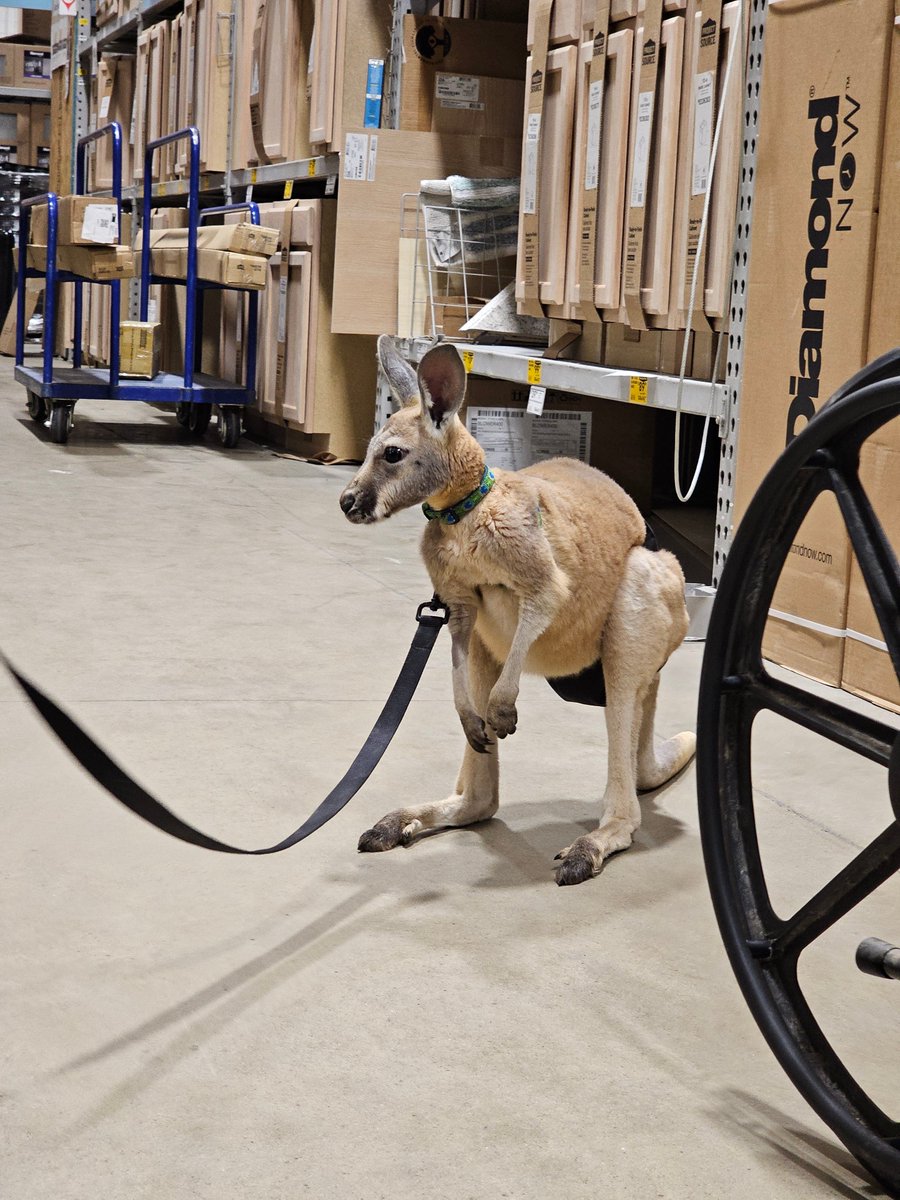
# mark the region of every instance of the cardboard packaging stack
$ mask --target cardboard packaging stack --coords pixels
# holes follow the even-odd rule
[[[0,165],[13,164],[48,169],[50,137],[50,101],[39,99],[39,93],[50,89],[50,15],[49,11],[3,10],[0,14],[0,91],[6,88],[33,91],[36,99],[0,103]]]
[[[200,226],[197,238],[197,269],[199,278],[236,288],[258,290],[265,288],[268,282],[268,260],[278,246],[279,234],[278,229],[241,222],[219,226]],[[150,230],[150,260],[152,274],[183,281],[187,277],[188,255],[188,232],[185,228],[173,229]]]
[[[766,29],[736,479],[736,514],[739,519],[770,465],[830,395],[871,358],[897,344],[900,310],[895,278],[900,215],[900,10],[894,0],[825,0],[807,8],[770,0]],[[763,647],[767,656],[808,676],[900,706],[895,677],[833,493],[820,496],[799,530],[776,591]],[[893,421],[865,445],[860,476],[889,535],[898,543],[900,421]]]
[[[291,449],[308,456],[324,454],[342,459],[361,459],[372,432],[371,402],[376,384],[375,343],[371,337],[334,335],[331,330],[336,214],[335,200],[285,200],[260,206],[262,221],[280,231],[278,250],[265,262],[269,282],[260,300],[257,384],[258,422],[266,424],[268,436],[277,436]],[[203,364],[212,363],[223,377],[237,381],[244,377],[247,319],[246,298],[237,293],[223,293],[218,338],[210,336]]]
[[[57,245],[57,267],[97,281],[130,278],[136,274],[135,256],[130,245],[130,221],[123,216],[121,231],[117,203],[106,199],[75,195],[58,198]],[[40,269],[46,269],[48,234],[48,210],[46,204],[32,207],[29,240],[29,262]]]
[[[687,338],[686,372],[698,378],[712,377],[714,336],[727,328],[731,258],[737,190],[744,66],[739,21],[750,9],[736,0],[586,0],[531,0],[528,30],[529,51],[521,167],[522,183],[516,295],[519,313],[556,318],[584,326],[602,323],[604,336],[590,339],[602,364],[642,372],[678,373]],[[709,170],[712,131],[721,108],[722,132],[713,171]],[[705,242],[698,247],[700,225],[708,189],[710,209]],[[697,276],[691,331],[687,330],[687,310],[695,272]],[[724,86],[727,61],[736,38],[736,57],[726,92]]]

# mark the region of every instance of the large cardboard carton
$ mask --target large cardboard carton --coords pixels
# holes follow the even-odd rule
[[[0,163],[26,164],[30,156],[30,107],[26,104],[0,104]]]
[[[118,208],[114,200],[73,195],[59,197],[58,204],[57,240],[58,246],[71,245],[82,245],[86,246],[111,245],[119,242]],[[35,206],[32,210],[30,240],[33,244],[46,245],[48,234],[48,209],[46,204]]]
[[[30,46],[24,45],[18,47],[17,62],[17,79],[16,86],[21,87],[49,90],[51,79],[50,61],[51,57],[50,49],[45,46]]]
[[[408,16],[403,19],[404,60],[401,78],[401,102],[400,129],[430,131],[433,125],[437,72],[524,80],[526,53],[525,41],[526,27],[515,23],[448,19],[425,16]]]
[[[870,323],[867,359],[872,360],[900,344],[900,293],[897,286],[897,257],[900,244],[900,24],[895,23],[892,37],[890,75],[879,196],[879,214],[870,311]],[[846,622],[847,628],[842,681],[842,687],[900,712],[900,686],[872,605],[859,564],[855,556],[851,568]],[[900,557],[900,418],[895,418],[870,438],[863,449],[860,470],[861,480],[895,553]]]
[[[258,290],[266,287],[268,266],[267,259],[257,256],[210,249],[197,249],[197,270],[199,278],[237,288]],[[161,246],[151,249],[151,269],[153,274],[167,278],[186,279],[188,252],[186,247]]]
[[[240,221],[233,224],[199,226],[197,233],[197,249],[228,251],[240,254],[261,256],[267,259],[279,248],[280,231],[276,228]],[[152,249],[172,248],[186,250],[189,242],[189,231],[185,228],[151,229],[150,244]],[[137,249],[142,247],[142,239],[139,235]]]
[[[745,338],[744,372],[737,457],[735,515],[739,520],[769,467],[830,394],[865,363],[868,351],[869,304],[889,51],[893,36],[894,0],[831,0],[800,7],[783,0],[772,0],[768,12],[763,72]],[[798,533],[777,588],[764,641],[764,653],[775,661],[833,685],[841,682],[850,556],[848,538],[833,495],[820,496]]]

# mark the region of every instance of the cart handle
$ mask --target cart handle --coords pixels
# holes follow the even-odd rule
[[[202,222],[211,216],[225,214],[238,211],[249,211],[251,224],[257,225],[261,223],[258,203],[252,201],[243,201],[221,206],[203,209],[198,218]]]
[[[43,355],[43,380],[44,384],[52,382],[55,315],[55,270],[58,228],[58,198],[55,192],[47,193],[20,201],[20,215],[18,237],[19,257],[17,275],[16,365],[24,365],[25,281],[28,275],[27,266],[27,251],[30,216],[29,209],[37,205],[46,204],[48,209],[47,269],[45,273]],[[35,276],[42,274],[35,271]]]
[[[152,166],[154,154],[168,144],[185,140],[190,141],[190,163],[188,205],[188,254],[186,280],[186,304],[184,362],[184,387],[190,389],[193,385],[196,317],[195,304],[197,289],[197,231],[199,220],[199,185],[200,133],[194,125],[163,136],[148,143],[145,149],[144,166],[143,221],[140,315],[141,322],[148,320],[150,265],[150,216],[152,205]]]
[[[122,240],[122,128],[120,123],[113,121],[79,138],[76,145],[76,195],[84,195],[86,186],[86,165],[87,149],[90,144],[108,137],[112,139],[113,165],[112,195],[117,207],[117,237]],[[110,345],[110,383],[116,387],[119,379],[119,348],[121,305],[121,283],[116,279],[110,283],[111,295],[110,324],[111,328]],[[82,366],[82,322],[83,284],[79,281],[75,283],[74,340],[74,351],[73,364],[76,369]]]

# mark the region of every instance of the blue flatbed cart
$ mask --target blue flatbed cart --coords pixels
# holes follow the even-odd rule
[[[81,329],[82,290],[84,282],[98,282],[57,269],[58,201],[53,193],[24,202],[20,230],[16,378],[28,389],[28,408],[35,420],[44,421],[49,408],[51,440],[63,443],[67,440],[75,401],[83,399],[108,399],[173,405],[179,422],[197,435],[207,429],[214,405],[219,409],[219,440],[230,449],[239,441],[243,407],[254,402],[257,346],[258,291],[199,279],[197,268],[198,230],[201,220],[235,211],[247,211],[251,223],[259,224],[259,206],[250,202],[199,210],[200,137],[196,128],[191,127],[152,141],[146,148],[144,171],[140,309],[141,321],[148,320],[150,286],[156,283],[186,286],[183,373],[161,372],[152,379],[121,378],[120,371],[121,280],[102,281],[111,288],[110,368],[84,367],[82,360]],[[149,228],[154,199],[152,193],[152,170],[154,154],[167,144],[182,140],[190,141],[190,168],[188,202],[188,248],[185,280],[151,275]],[[248,291],[248,320],[244,385],[215,378],[199,371],[200,342],[197,336],[204,292],[211,289]],[[41,369],[24,366],[24,280],[28,277],[45,277],[45,334]],[[75,282],[75,335],[72,367],[54,367],[52,331],[55,313],[56,286],[60,282]],[[116,122],[78,140],[75,191],[84,194],[86,145],[102,136],[113,137],[113,193],[121,222],[121,127]],[[46,271],[28,267],[26,259],[28,226],[27,207],[42,203],[48,204],[48,238]]]

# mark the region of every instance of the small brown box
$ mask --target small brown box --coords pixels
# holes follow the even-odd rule
[[[51,83],[51,53],[49,48],[45,46],[37,46],[23,45],[17,47],[17,87],[45,89],[49,91]]]
[[[120,332],[120,375],[152,379],[158,374],[160,366],[161,340],[161,324],[157,322],[126,321],[121,323]]]
[[[119,241],[117,206],[115,200],[76,195],[58,197],[57,245],[61,246],[68,245],[80,245],[91,247],[116,245]],[[33,208],[30,240],[32,244],[46,245],[48,236],[48,209],[45,204]]]

